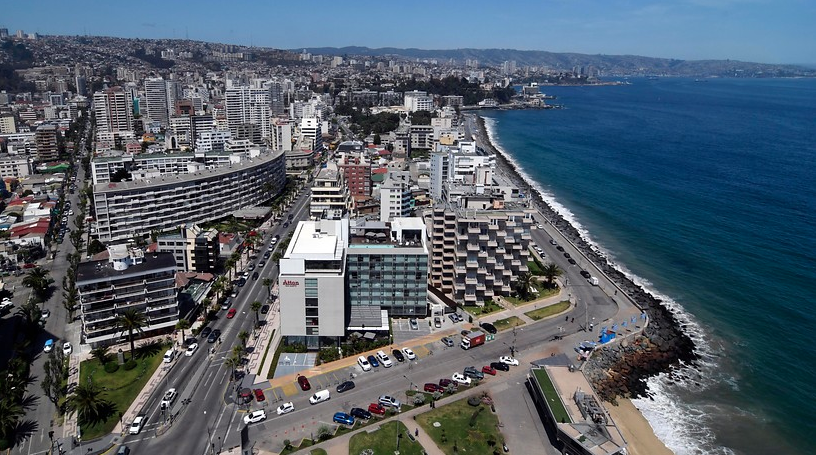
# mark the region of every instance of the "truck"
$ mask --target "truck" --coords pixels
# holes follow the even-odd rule
[[[485,333],[480,330],[474,330],[466,333],[462,335],[461,348],[466,350],[480,345],[484,344],[486,337]]]
[[[594,277],[591,276],[588,280],[589,283],[594,286],[598,286],[599,285],[599,281],[598,278]]]

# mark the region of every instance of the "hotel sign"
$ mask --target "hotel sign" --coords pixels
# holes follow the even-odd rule
[[[286,287],[297,287],[301,284],[297,281],[293,280],[283,280],[282,285]]]

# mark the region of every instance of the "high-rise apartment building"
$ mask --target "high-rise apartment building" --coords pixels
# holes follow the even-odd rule
[[[250,124],[258,125],[261,138],[269,138],[271,134],[270,128],[271,122],[272,90],[267,83],[260,87],[252,87],[244,86],[228,89],[225,94],[226,115],[229,128],[234,137],[238,137],[242,131],[248,130],[241,125]]]
[[[345,214],[349,206],[349,198],[344,179],[336,164],[330,161],[325,168],[321,169],[315,178],[311,189],[310,212],[311,219],[336,219]]]
[[[133,131],[133,102],[132,93],[117,86],[94,93],[93,99],[97,130],[97,133],[116,133],[129,132]]]
[[[59,155],[58,144],[58,138],[57,136],[59,133],[56,126],[51,124],[39,125],[35,133],[35,142],[37,150],[37,161],[42,162],[53,161],[57,159]]]
[[[380,186],[379,190],[380,194],[380,221],[387,222],[399,217],[409,217],[413,208],[412,203],[413,199],[411,190],[410,179],[410,173],[406,171],[391,171],[384,182]]]
[[[168,90],[168,82],[161,78],[149,78],[145,80],[144,99],[144,105],[142,106],[144,117],[153,122],[157,122],[164,126],[168,125],[170,107],[173,106],[170,102],[168,95],[175,90]]]

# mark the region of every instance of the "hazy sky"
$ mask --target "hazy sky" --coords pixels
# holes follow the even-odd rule
[[[492,1],[412,0],[399,2],[381,1],[240,1],[183,0],[97,1],[7,0],[0,10],[0,27],[44,34],[81,34],[149,38],[179,38],[290,49],[323,46],[414,47],[426,49],[477,48],[505,48],[598,54],[625,54],[684,59],[731,59],[770,63],[816,63],[816,0],[572,0]]]

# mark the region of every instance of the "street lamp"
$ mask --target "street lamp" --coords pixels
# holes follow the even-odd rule
[[[208,434],[208,442],[210,445],[211,454],[214,455],[214,444],[212,441],[212,435],[209,424],[206,419],[207,412],[203,411],[205,418],[205,422]]]

